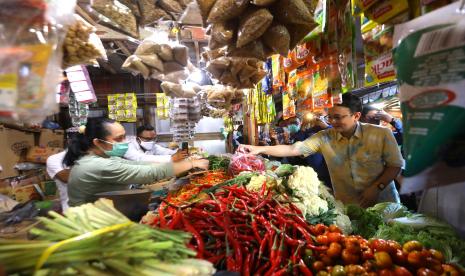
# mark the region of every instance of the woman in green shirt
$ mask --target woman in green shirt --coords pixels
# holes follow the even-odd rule
[[[157,164],[153,163],[129,161],[121,158],[126,152],[128,148],[125,131],[122,125],[115,121],[104,118],[90,118],[87,123],[84,133],[79,135],[68,147],[68,151],[64,159],[64,164],[72,167],[68,184],[69,206],[75,206],[90,202],[94,202],[97,198],[94,194],[105,192],[121,190],[127,189],[130,184],[149,184],[162,179],[173,176],[194,168],[208,169],[208,160],[188,160],[175,163],[171,163]]]

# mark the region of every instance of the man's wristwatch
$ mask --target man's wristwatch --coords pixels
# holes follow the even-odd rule
[[[378,183],[377,185],[378,189],[382,191],[383,190],[386,188],[386,184],[382,183]]]

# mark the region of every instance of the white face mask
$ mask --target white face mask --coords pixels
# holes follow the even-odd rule
[[[142,146],[145,150],[149,151],[152,150],[155,144],[155,142],[153,141],[146,142],[144,141],[140,141],[141,148]]]

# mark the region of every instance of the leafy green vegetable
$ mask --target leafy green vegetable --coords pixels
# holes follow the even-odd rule
[[[391,219],[402,217],[407,216],[405,215],[411,214],[410,213],[406,207],[401,204],[397,203],[389,202],[382,202],[384,203],[379,203],[372,207],[368,208],[369,211],[375,211],[382,215],[385,221],[385,222]]]
[[[209,160],[209,169],[212,170],[227,170],[229,166],[230,160],[229,158],[219,156],[211,155],[206,158]]]
[[[384,224],[384,221],[382,215],[376,211],[372,210],[367,210],[360,207],[356,205],[347,205],[346,210],[346,214],[351,219],[352,223],[353,233],[356,235],[360,235],[366,238],[370,238],[374,236],[379,227]]]
[[[313,225],[321,223],[328,226],[335,223],[337,216],[337,214],[335,210],[335,206],[332,203],[328,202],[328,211],[324,212],[320,207],[320,214],[317,216],[311,216],[307,213],[306,219],[309,224]]]
[[[294,166],[290,164],[282,164],[273,172],[275,172],[277,176],[282,177],[288,176],[294,173],[295,169],[296,170]]]

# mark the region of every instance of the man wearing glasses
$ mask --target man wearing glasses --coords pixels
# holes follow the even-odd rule
[[[187,157],[187,153],[184,151],[180,151],[172,150],[156,144],[157,135],[153,126],[148,125],[144,125],[137,128],[137,138],[129,143],[129,147],[127,152],[124,156],[125,159],[136,161],[141,161],[159,163],[176,162],[184,159]]]
[[[361,116],[362,106],[360,99],[351,93],[347,93],[343,95],[343,102],[329,109],[327,119],[332,128],[321,131],[302,142],[298,142],[292,145],[264,146],[258,146],[242,145],[244,149],[253,154],[265,154],[279,157],[296,156],[302,155],[306,156],[316,153],[321,153],[325,158],[330,174],[335,196],[344,203],[354,203],[366,208],[380,202],[399,202],[399,196],[394,184],[393,180],[399,173],[403,164],[403,160],[395,139],[390,129],[369,124],[360,123],[359,120]]]

